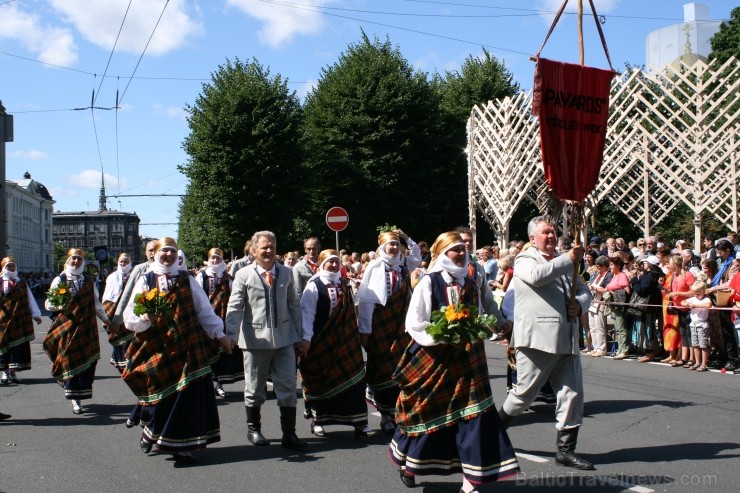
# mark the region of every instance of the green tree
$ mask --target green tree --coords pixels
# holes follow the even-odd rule
[[[709,60],[717,59],[717,62],[723,63],[728,59],[733,56],[740,61],[740,7],[735,7],[731,12],[730,21],[721,23],[719,31],[713,35],[710,41],[712,51],[709,55]]]
[[[436,152],[440,141],[439,101],[424,73],[415,72],[391,41],[370,40],[363,32],[361,41],[348,47],[335,64],[323,69],[319,82],[305,101],[305,140],[311,187],[310,217],[306,218],[318,236],[328,237],[328,231],[323,224],[325,211],[332,206],[342,206],[350,214],[350,225],[340,236],[348,246],[364,249],[376,245],[377,226],[384,223],[396,224],[416,239],[427,238],[450,226],[451,222],[440,213],[447,201],[447,194],[458,177],[440,174],[443,165]]]
[[[513,80],[513,76],[502,63],[483,48],[483,56],[479,57],[468,56],[460,70],[446,71],[445,76],[434,75],[433,84],[440,96],[441,121],[443,138],[440,142],[439,158],[443,163],[443,169],[451,170],[448,187],[446,194],[448,198],[446,214],[449,217],[459,217],[458,222],[467,224],[466,208],[468,200],[467,156],[464,151],[467,146],[467,123],[474,105],[484,105],[489,101],[515,95],[519,90],[519,86]],[[492,243],[492,234],[482,228],[485,222],[478,221],[478,243],[482,245],[481,241]]]
[[[258,230],[269,229],[277,234],[279,246],[294,241],[294,223],[301,208],[302,172],[302,152],[300,143],[302,110],[296,94],[288,90],[287,81],[279,75],[274,77],[256,59],[247,64],[238,59],[224,63],[212,76],[211,82],[204,85],[194,105],[186,107],[190,132],[182,145],[189,157],[188,163],[178,167],[189,180],[186,195],[180,204],[179,241],[187,255],[204,258],[209,247],[217,246],[241,252],[245,240]]]

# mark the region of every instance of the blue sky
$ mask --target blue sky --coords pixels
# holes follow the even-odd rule
[[[524,91],[530,89],[534,64],[527,58],[538,50],[561,0],[449,0],[124,0],[0,0],[0,100],[15,120],[14,142],[7,143],[7,179],[20,179],[25,171],[48,187],[59,211],[97,210],[102,168],[108,194],[183,194],[187,180],[176,169],[188,160],[181,143],[189,131],[183,108],[194,101],[215,70],[228,59],[256,60],[287,79],[302,99],[320,77],[322,69],[334,64],[349,44],[359,41],[362,31],[385,40],[386,35],[416,69],[429,73],[459,69],[466,57],[481,55],[483,46],[504,62]],[[645,64],[645,38],[650,31],[683,21],[683,0],[594,0],[598,14],[605,16],[603,27],[614,67],[620,71],[626,62],[637,65]],[[155,237],[176,235],[178,197],[111,197],[107,207],[139,214],[142,234]],[[561,20],[542,54],[547,58],[577,62],[576,16],[571,13]],[[583,19],[587,65],[607,67],[591,16]],[[736,0],[709,0],[710,19],[728,19]],[[569,12],[574,12],[577,0],[569,1]]]

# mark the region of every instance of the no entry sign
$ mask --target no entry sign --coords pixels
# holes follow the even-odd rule
[[[328,210],[326,217],[326,223],[328,227],[332,230],[336,232],[342,231],[348,226],[349,220],[348,213],[343,208],[339,207],[333,207]]]

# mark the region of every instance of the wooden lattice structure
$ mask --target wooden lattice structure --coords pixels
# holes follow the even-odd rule
[[[598,184],[587,200],[587,215],[603,200],[611,202],[649,236],[653,225],[662,220],[678,204],[685,203],[694,213],[695,245],[700,244],[702,215],[711,215],[730,229],[738,230],[740,167],[738,162],[740,90],[740,63],[732,58],[720,66],[699,60],[689,66],[681,61],[654,74],[635,68],[613,81],[604,158]],[[544,177],[540,153],[538,121],[531,116],[531,96],[521,92],[514,97],[490,102],[483,107],[474,106],[468,124],[469,215],[471,227],[476,227],[476,209],[503,242],[509,241],[509,221],[523,200],[531,201],[542,213],[546,213],[548,190]]]

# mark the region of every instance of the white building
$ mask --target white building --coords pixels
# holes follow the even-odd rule
[[[32,179],[30,174],[26,172],[22,180],[6,180],[7,218],[7,255],[14,257],[19,272],[51,272],[53,268],[52,223],[53,206],[55,202],[44,185]]]
[[[721,20],[710,20],[709,13],[709,5],[701,3],[690,3],[684,5],[684,22],[659,29],[648,34],[646,41],[646,68],[650,71],[655,72],[667,65],[672,64],[680,58],[690,65],[697,57],[706,60],[711,50],[710,39],[720,29]]]

